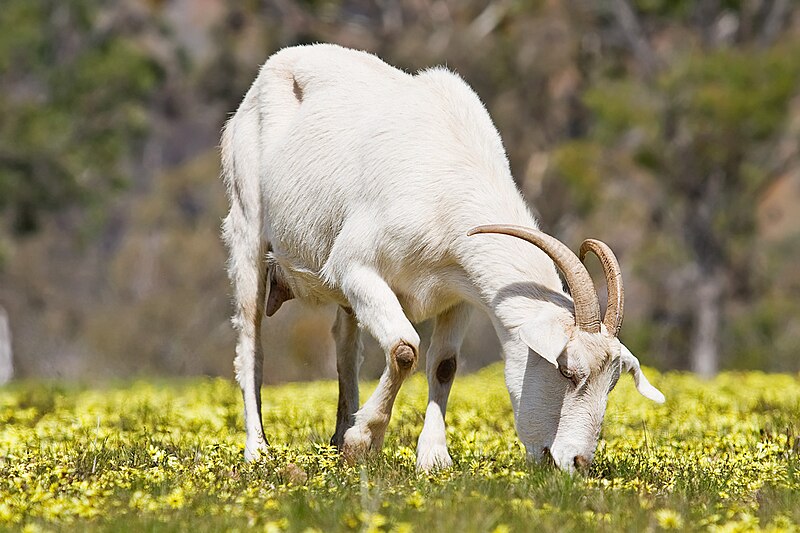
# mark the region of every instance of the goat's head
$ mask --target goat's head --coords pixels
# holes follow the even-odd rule
[[[529,455],[537,460],[552,460],[561,468],[570,471],[588,466],[593,458],[606,408],[608,394],[615,386],[622,372],[632,373],[638,391],[644,396],[659,403],[664,401],[664,395],[650,384],[640,369],[639,361],[617,338],[623,318],[624,293],[619,265],[609,247],[600,241],[587,238],[580,248],[580,259],[558,240],[539,231],[517,226],[489,225],[476,227],[468,233],[500,233],[514,236],[534,244],[547,254],[564,274],[574,301],[574,315],[555,304],[511,330],[504,343],[506,358],[505,377],[514,408],[517,432]],[[600,307],[593,283],[582,261],[589,251],[597,255],[603,265],[608,289],[608,308],[601,323]]]

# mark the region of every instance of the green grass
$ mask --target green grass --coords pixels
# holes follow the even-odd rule
[[[269,531],[544,531],[635,531],[669,529],[736,531],[798,529],[800,518],[800,378],[756,373],[725,374],[708,383],[684,374],[649,374],[668,399],[662,407],[641,399],[625,376],[612,394],[596,459],[589,476],[573,476],[526,462],[516,435],[500,365],[456,380],[448,414],[448,437],[455,468],[429,476],[415,473],[414,451],[426,399],[426,385],[419,373],[404,386],[396,405],[383,453],[358,466],[345,466],[327,443],[335,421],[336,387],[332,382],[287,385],[265,389],[264,419],[273,457],[249,465],[242,461],[241,397],[234,383],[225,380],[143,381],[99,388],[32,382],[19,383],[0,389],[0,528],[38,530],[78,529],[209,531],[252,528]]]

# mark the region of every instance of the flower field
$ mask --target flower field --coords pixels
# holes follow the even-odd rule
[[[405,385],[397,402],[383,453],[360,466],[346,466],[327,443],[335,422],[336,384],[331,382],[286,385],[264,389],[264,420],[273,455],[250,465],[242,461],[243,434],[240,393],[234,382],[218,379],[170,381],[152,380],[90,388],[76,385],[23,382],[0,388],[0,530],[139,530],[392,531],[655,531],[663,529],[729,531],[791,531],[800,528],[800,377],[754,373],[723,374],[709,383],[681,373],[647,373],[668,398],[661,407],[638,396],[629,378],[624,377],[612,395],[596,460],[588,476],[570,475],[526,462],[513,428],[513,420],[500,366],[495,365],[475,374],[457,377],[448,414],[450,450],[455,467],[429,476],[415,473],[414,451],[424,412],[427,386],[419,373]],[[363,386],[362,399],[373,386]]]

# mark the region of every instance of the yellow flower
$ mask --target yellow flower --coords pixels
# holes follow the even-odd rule
[[[655,514],[659,526],[663,529],[681,529],[683,526],[683,519],[681,515],[675,511],[670,509],[659,509]]]
[[[168,494],[165,500],[166,504],[171,508],[178,509],[184,506],[185,502],[185,496],[184,492],[182,488],[178,487]]]
[[[406,499],[406,504],[410,507],[417,509],[421,508],[424,505],[425,501],[422,495],[417,491],[413,491]]]
[[[366,532],[371,533],[379,533],[388,521],[386,517],[378,513],[363,513],[360,518]]]

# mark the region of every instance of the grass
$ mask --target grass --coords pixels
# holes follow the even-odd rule
[[[0,530],[102,530],[205,531],[256,529],[267,531],[636,531],[668,529],[732,531],[793,531],[800,525],[800,376],[753,373],[724,374],[707,383],[685,374],[648,372],[668,399],[662,407],[641,398],[626,377],[611,395],[603,435],[589,476],[573,476],[526,462],[516,435],[500,365],[456,380],[448,414],[448,437],[455,468],[429,476],[415,473],[414,448],[422,423],[426,392],[423,376],[417,374],[401,390],[383,453],[358,466],[345,466],[327,443],[335,421],[336,387],[332,381],[265,388],[264,424],[273,448],[272,457],[249,465],[242,461],[241,397],[234,383],[225,380],[141,381],[99,388],[34,382],[17,383],[0,389]]]

